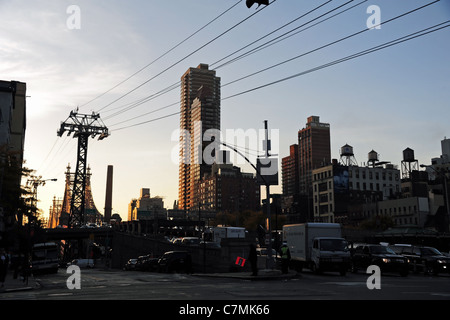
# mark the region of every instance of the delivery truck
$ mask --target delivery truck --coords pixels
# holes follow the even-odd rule
[[[213,230],[213,240],[216,242],[220,243],[222,239],[227,238],[225,239],[234,238],[240,238],[244,239],[246,236],[246,229],[242,227],[215,227]]]
[[[291,258],[290,266],[300,272],[304,266],[316,272],[329,271],[338,271],[341,275],[345,275],[349,267],[350,261],[350,254],[347,242],[342,236],[340,224],[334,223],[305,223],[303,224],[293,224],[283,226],[283,239],[287,244],[290,250]]]

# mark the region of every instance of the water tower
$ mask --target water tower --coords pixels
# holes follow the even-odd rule
[[[379,160],[378,153],[375,151],[373,150],[368,153],[368,163],[372,165],[372,167],[375,167]]]
[[[341,148],[341,153],[340,151],[341,156],[340,160],[342,165],[349,166],[357,166],[357,162],[353,152],[353,147],[347,144],[342,147]]]
[[[403,152],[402,169],[402,179],[409,179],[411,176],[412,171],[418,171],[419,169],[419,164],[417,159],[415,159],[414,151],[410,148],[406,148]]]

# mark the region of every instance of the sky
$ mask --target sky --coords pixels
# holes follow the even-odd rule
[[[27,83],[27,121],[24,156],[27,166],[44,179],[59,179],[38,188],[38,207],[47,215],[53,198],[63,198],[66,168],[69,162],[74,172],[76,164],[77,140],[70,136],[57,137],[57,130],[75,108],[81,114],[98,113],[112,135],[103,140],[89,139],[88,162],[92,172],[91,183],[94,200],[98,210],[104,213],[107,165],[113,165],[113,211],[127,221],[128,202],[138,197],[141,188],[150,188],[151,196],[163,197],[166,208],[171,208],[178,195],[177,130],[179,126],[179,87],[139,105],[131,104],[176,84],[187,69],[206,62],[221,80],[221,132],[257,132],[259,143],[239,145],[252,161],[263,154],[261,131],[267,119],[272,140],[272,153],[281,159],[289,154],[289,146],[297,142],[297,131],[304,128],[308,117],[313,115],[331,126],[331,158],[340,159],[340,148],[346,144],[353,146],[357,162],[363,166],[371,149],[378,152],[380,160],[389,161],[401,168],[402,150],[412,148],[419,163],[430,164],[432,158],[441,156],[441,140],[450,136],[450,28],[446,28],[373,52],[334,64],[333,62],[436,25],[450,20],[450,1],[414,0],[316,1],[275,0],[268,6],[246,8],[245,1],[225,0],[79,0],[64,1],[36,0],[0,0],[0,80],[15,80]],[[234,153],[231,159],[247,173],[254,170]],[[266,47],[262,45],[293,29],[287,38]],[[231,62],[235,57],[257,47],[263,49]],[[288,60],[290,61],[256,74],[252,74]],[[281,192],[281,186],[272,186],[271,192]]]

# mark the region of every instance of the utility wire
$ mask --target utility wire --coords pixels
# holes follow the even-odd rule
[[[127,107],[121,106],[122,110],[104,118],[106,120],[122,113],[128,111],[141,105],[142,104],[171,91],[179,87],[180,82],[175,83],[175,84],[165,88],[157,93],[138,100],[137,100],[135,104],[131,103],[125,106]],[[320,8],[334,0],[330,0],[299,16],[293,20],[287,23],[262,37],[254,41],[240,49],[228,55],[212,64],[213,65],[240,51],[257,42],[276,32],[298,20],[306,16]],[[334,15],[315,24],[314,26],[353,8],[369,0],[364,0],[358,4],[340,12]],[[351,0],[340,6],[327,12],[316,18],[306,23],[307,24],[344,6],[355,0]],[[241,57],[239,57],[223,64],[226,65],[231,64]],[[285,35],[299,28],[298,27],[280,36]],[[142,115],[147,115],[154,112],[150,111]],[[157,111],[167,107],[165,107],[154,110]],[[134,117],[128,120],[134,120],[137,117]],[[262,45],[264,45],[274,40],[269,41]],[[126,120],[119,122],[122,123],[128,121]],[[249,55],[247,52],[245,55]],[[299,27],[306,25],[304,24]],[[278,36],[275,40],[279,38]],[[278,41],[285,40],[283,39]],[[220,67],[224,65],[218,66]]]
[[[146,65],[122,81],[108,90],[85,103],[78,107],[80,108],[84,107],[98,99],[104,96],[129,80],[146,69],[159,60],[193,37],[201,31],[223,16],[239,4],[242,1],[240,0],[234,4],[230,7],[221,13],[216,17],[184,39],[168,50],[157,58]],[[137,106],[150,100],[149,98],[153,96],[148,96],[137,101],[127,104],[126,106],[130,106],[126,111],[131,109]],[[54,149],[58,140],[61,141],[61,139],[57,139],[49,152],[42,162],[45,162],[50,155]],[[168,90],[168,88],[159,91]],[[117,108],[123,108],[124,106],[121,106]],[[117,114],[115,114],[108,117],[109,118]],[[58,153],[62,146],[61,145],[58,151]],[[66,140],[66,138],[63,142],[63,145]],[[106,109],[105,108],[99,109],[101,110]],[[41,163],[40,167],[41,169],[42,165]],[[157,95],[158,93],[154,94]]]
[[[131,93],[135,91],[156,78],[164,73],[191,56],[201,50],[221,37],[243,23],[262,11],[269,6],[265,6],[263,7],[247,17],[226,30],[206,43],[190,53],[181,59],[174,63],[157,74],[126,93],[98,110],[99,112],[127,96]],[[269,4],[272,4],[278,0],[274,0]]]
[[[450,26],[450,25],[446,25],[446,26],[421,34],[408,38],[406,38],[420,32],[417,32],[401,38],[383,44],[360,52],[331,62],[296,74],[274,81],[260,86],[231,95],[222,99],[222,100],[226,100],[232,98],[254,91],[276,84],[298,77],[341,63],[371,53],[399,44],[403,42],[411,40],[421,36],[423,36],[432,32],[438,31],[445,28]],[[421,32],[437,26],[443,24],[443,23],[431,27],[423,30]],[[450,21],[443,22],[448,23]]]
[[[342,14],[368,1],[369,0],[364,0],[350,7],[345,9],[309,26],[299,30],[293,33],[292,32],[312,22],[317,19],[317,18],[308,22],[277,37],[262,44],[257,47],[250,50],[230,60],[215,68],[215,70],[226,66],[246,57],[256,53],[283,41],[320,24]]]
[[[301,28],[306,25],[327,15],[334,11],[335,11],[341,8],[354,1],[355,0],[351,0],[335,8],[330,10],[315,18],[311,20],[280,35],[271,40],[268,41],[232,59],[214,68],[216,70],[225,66],[231,63],[235,62],[245,56],[247,56],[255,52],[259,49],[276,40],[290,33]],[[356,6],[346,9],[348,10]],[[341,12],[341,13],[345,12],[345,10]],[[326,21],[326,19],[322,21],[322,22]],[[244,48],[241,48],[239,51]],[[331,18],[334,16],[330,17]]]
[[[183,40],[174,46],[154,60],[149,63],[119,83],[110,89],[94,98],[91,100],[80,106],[80,108],[85,106],[98,99],[115,89],[150,66],[162,58],[181,45],[197,34],[204,29],[224,15],[240,3],[240,1],[239,1],[226,10],[210,21],[199,29]]]
[[[328,1],[318,6],[306,13],[301,15],[287,23],[280,27],[263,36],[241,48],[231,53],[215,62],[210,65],[213,66],[224,60],[229,57],[258,42],[263,39],[280,30],[300,19],[319,9],[334,0],[328,0]]]
[[[258,74],[274,68],[302,57],[320,50],[338,43],[370,30],[369,28],[364,28],[364,29],[342,38],[322,46],[309,51],[286,60],[250,74],[222,85],[224,87],[237,82],[248,78]],[[397,16],[388,20],[382,22],[374,27],[374,28],[391,22],[422,9],[426,7],[436,3],[441,0],[437,0],[432,2],[412,10]]]
[[[232,81],[222,85],[221,87],[224,87],[255,75],[261,73],[279,66],[320,50],[343,41],[370,30],[369,28],[364,28],[364,29],[342,38],[338,40],[334,41],[305,53],[299,55],[263,69],[245,76]],[[404,13],[393,18],[387,20],[379,24],[379,26],[386,24],[406,16],[438,2],[440,0],[436,0],[429,3]],[[172,103],[170,105],[156,109],[156,110],[148,112],[139,116],[136,116],[130,119],[122,121],[113,125],[114,126],[153,113],[177,104],[178,103]],[[313,19],[306,23],[301,26],[303,26],[311,22],[316,20],[321,17],[334,11],[343,6],[339,6],[318,17]],[[333,17],[340,14],[361,4],[368,0],[365,0],[332,16]],[[323,22],[332,17],[316,22],[316,25]]]
[[[276,84],[301,76],[338,64],[384,49],[388,48],[395,45],[424,36],[431,33],[450,27],[450,20],[447,21],[408,35],[384,43],[348,56],[333,61],[299,73],[259,86],[229,96],[221,99],[221,100],[225,100],[229,99],[254,91]],[[174,116],[180,114],[180,111],[160,117],[152,119],[135,124],[115,129],[117,131],[126,129],[153,122]]]

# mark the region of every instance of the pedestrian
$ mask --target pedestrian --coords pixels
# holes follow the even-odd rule
[[[250,244],[249,260],[251,265],[252,272],[252,276],[257,276],[258,271],[257,264],[257,256],[256,247],[254,244]]]
[[[281,260],[282,272],[283,274],[287,274],[288,273],[289,265],[291,257],[289,247],[288,247],[286,242],[283,242],[283,244],[280,250],[281,250]]]
[[[7,255],[4,249],[2,247],[0,250],[0,279],[1,287],[4,287],[4,284],[8,267],[9,264],[9,260]]]

